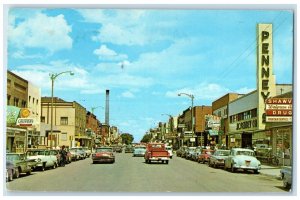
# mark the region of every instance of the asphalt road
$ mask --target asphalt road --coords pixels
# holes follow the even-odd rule
[[[50,169],[43,172],[37,171],[28,176],[25,175],[5,184],[8,194],[16,195],[29,193],[38,195],[47,193],[47,195],[66,194],[74,194],[74,192],[80,192],[83,194],[96,195],[134,193],[149,195],[159,193],[164,193],[167,195],[171,193],[198,195],[224,194],[233,195],[240,194],[245,195],[245,193],[263,195],[286,195],[287,191],[282,188],[282,181],[266,176],[259,174],[241,172],[233,173],[220,169],[216,169],[209,167],[205,164],[201,164],[174,156],[168,164],[155,163],[147,165],[142,157],[132,157],[132,154],[126,153],[116,153],[116,162],[113,164],[92,164],[91,158],[75,162],[56,169]]]

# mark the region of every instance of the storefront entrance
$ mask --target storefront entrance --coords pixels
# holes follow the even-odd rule
[[[250,133],[243,133],[242,136],[242,146],[240,147],[245,148],[252,148],[252,134]]]

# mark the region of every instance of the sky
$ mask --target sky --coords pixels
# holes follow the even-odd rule
[[[54,84],[54,96],[67,101],[77,101],[89,111],[94,107],[94,113],[101,122],[105,122],[105,90],[110,89],[110,125],[117,126],[122,133],[131,133],[137,143],[149,129],[157,126],[158,122],[168,122],[169,115],[177,116],[191,105],[191,99],[187,96],[178,96],[179,93],[194,94],[194,106],[206,105],[211,107],[212,102],[230,92],[245,94],[256,89],[256,27],[258,23],[273,23],[273,73],[276,77],[276,83],[283,84],[293,84],[293,12],[289,10],[265,10],[239,9],[235,10],[179,9],[124,9],[58,8],[29,8],[11,7],[8,11],[6,32],[7,40],[7,69],[29,81],[41,89],[42,96],[51,96],[51,82],[49,74],[71,70],[75,75],[63,74],[57,77]]]

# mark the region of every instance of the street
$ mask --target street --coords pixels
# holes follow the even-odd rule
[[[101,196],[101,193],[132,192],[136,192],[153,193],[158,192],[162,193],[177,192],[193,193],[195,195],[209,194],[219,192],[231,194],[236,193],[254,192],[263,195],[278,193],[287,194],[287,191],[282,188],[282,181],[259,174],[246,173],[242,172],[232,173],[221,169],[217,169],[209,167],[205,164],[201,164],[174,156],[168,164],[154,163],[150,164],[146,164],[143,157],[133,157],[131,153],[116,153],[116,162],[113,164],[92,164],[91,158],[75,162],[59,168],[46,170],[45,172],[35,171],[29,176],[24,175],[19,178],[7,183],[7,192],[14,194],[17,192],[67,192],[98,192]]]

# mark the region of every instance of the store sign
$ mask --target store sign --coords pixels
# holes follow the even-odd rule
[[[246,121],[238,123],[237,122],[236,129],[236,130],[249,129],[258,127],[257,126],[257,120],[248,120],[250,121]]]
[[[19,116],[20,110],[22,110],[18,107],[14,106],[7,106],[6,117],[6,123],[9,124],[16,124],[17,119]]]
[[[273,74],[273,35],[272,24],[258,24],[257,31],[257,81],[258,103],[258,110],[257,114],[258,118],[258,129],[264,129],[266,120],[265,105],[266,100],[270,97],[276,95],[276,90],[275,77]]]
[[[266,100],[266,122],[292,122],[292,113],[293,115],[292,106],[292,98],[270,98]]]
[[[21,126],[32,126],[34,122],[34,119],[30,118],[18,118],[17,121],[16,125]]]
[[[269,122],[292,122],[292,117],[290,116],[291,117],[285,116],[266,116],[266,121]]]

